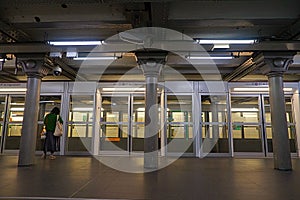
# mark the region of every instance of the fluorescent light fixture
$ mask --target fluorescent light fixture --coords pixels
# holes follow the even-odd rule
[[[140,108],[135,109],[140,112],[145,111],[145,108],[143,107],[138,107]]]
[[[231,56],[189,56],[186,58],[193,60],[222,60],[225,59],[223,60],[232,59],[234,58]]]
[[[63,46],[72,45],[76,46],[89,45],[101,45],[102,43],[102,41],[50,41],[49,43],[50,45],[59,46]]]
[[[0,58],[0,62],[4,62],[8,60],[5,58]]]
[[[93,108],[89,107],[88,108],[82,107],[74,107],[76,108],[72,108],[73,113],[75,111],[80,112],[81,111],[85,112],[89,112],[93,111]]]
[[[114,60],[118,58],[114,56],[103,56],[101,57],[76,57],[72,59],[74,60]]]
[[[269,90],[269,88],[268,87],[260,88],[253,87],[250,87],[246,88],[233,88],[233,91],[242,92],[268,92]],[[283,90],[286,92],[292,92],[293,90],[293,88],[284,88]]]
[[[41,101],[38,103],[54,103],[56,101],[50,101],[44,100],[46,101]]]
[[[23,107],[14,107],[9,110],[11,111],[24,111],[25,108]]]
[[[145,90],[145,88],[136,88],[132,87],[134,88],[102,88],[102,91],[105,92],[117,92],[132,91],[139,91],[144,92]]]
[[[0,88],[0,92],[23,92],[27,91],[27,88]]]
[[[25,103],[17,102],[13,102],[9,104],[13,105],[25,105]]]
[[[256,108],[231,108],[231,111],[238,112],[256,112],[259,110]]]
[[[256,42],[256,40],[198,40],[196,41],[200,44],[252,44]]]
[[[226,49],[230,48],[229,44],[214,44],[213,49]]]

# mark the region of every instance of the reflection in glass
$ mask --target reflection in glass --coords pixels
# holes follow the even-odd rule
[[[68,140],[67,144],[68,148],[68,151],[78,151],[83,152],[91,150],[92,132],[93,119],[94,97],[94,95],[70,95],[70,104],[68,128]]]
[[[235,152],[263,152],[262,141],[262,137],[260,121],[260,117],[259,100],[258,96],[251,97],[247,96],[240,96],[242,97],[233,96],[231,100],[231,105],[232,121],[233,123],[232,128],[233,144]]]
[[[201,107],[202,111],[201,115],[202,125],[202,151],[205,153],[228,153],[229,151],[228,133],[227,122],[227,95],[201,95]]]
[[[2,134],[3,128],[2,128],[4,124],[4,119],[5,115],[4,111],[5,113],[5,104],[6,98],[4,96],[0,96],[0,143],[2,140]]]
[[[286,113],[286,117],[288,125],[288,135],[289,139],[290,147],[291,152],[296,152],[296,142],[295,137],[296,133],[295,128],[295,124],[293,119],[292,102],[292,98],[288,96],[285,97]],[[264,97],[265,118],[266,124],[267,122],[266,133],[268,148],[268,152],[273,152],[272,139],[271,117],[270,102],[270,98],[268,97]]]
[[[40,139],[40,134],[43,128],[43,122],[44,118],[47,114],[51,112],[51,110],[55,107],[61,108],[61,95],[54,95],[48,96],[42,95],[41,97],[40,95],[39,109],[38,120],[39,122],[37,130],[36,150],[42,150],[43,148],[43,142],[45,141]],[[57,149],[55,150],[59,151],[60,149],[60,138],[58,138],[57,143]]]
[[[128,113],[129,105],[128,107],[129,96],[102,96],[101,120],[100,123],[101,130],[100,131],[100,151],[128,151],[127,143],[128,133],[128,124],[129,120]]]
[[[15,150],[19,149],[20,140],[21,136],[22,124],[24,112],[25,98],[24,96],[12,96],[10,100],[8,117],[8,124],[5,141],[5,149],[8,150]]]
[[[193,153],[193,128],[192,123],[193,125],[192,112],[192,95],[168,95],[167,98],[167,145],[168,143],[167,150],[169,152],[179,152]]]
[[[260,118],[259,117],[259,110],[258,97],[232,97],[231,102],[231,108],[232,118],[232,122],[249,123],[258,123]]]

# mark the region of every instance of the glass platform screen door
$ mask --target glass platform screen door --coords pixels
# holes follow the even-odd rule
[[[6,120],[6,104],[7,106],[6,101],[6,95],[1,95],[0,98],[0,148],[1,146],[0,151],[1,154],[3,150],[4,137],[3,137],[5,129],[4,124],[5,126]]]
[[[265,151],[264,144],[263,123],[262,114],[261,95],[253,95],[249,96],[243,95],[238,96],[232,95],[231,98],[231,108],[232,126],[233,146],[235,155],[241,155],[254,154],[264,156]]]
[[[290,151],[296,155],[297,151],[296,136],[295,122],[293,118],[292,100],[292,96],[285,95],[286,112],[286,116],[288,128],[288,135],[290,147]],[[262,97],[263,99],[265,124],[266,139],[265,142],[267,155],[272,156],[273,151],[272,136],[271,114],[270,105],[270,99],[268,96],[264,95]]]
[[[23,95],[8,95],[7,107],[7,111],[6,116],[7,114],[6,122],[7,123],[3,125],[6,127],[5,129],[3,141],[4,152],[14,151],[19,150],[21,135],[22,125],[24,113],[25,103],[25,96]]]
[[[67,124],[68,126],[68,136],[66,144],[66,149],[68,154],[90,154],[92,149],[93,124],[94,114],[94,98],[95,98],[94,94],[85,94],[87,95],[79,94],[71,94],[69,102],[69,115]]]
[[[41,140],[40,138],[40,134],[44,125],[43,121],[46,115],[51,112],[51,111],[54,107],[58,107],[60,110],[61,111],[60,114],[60,116],[62,112],[61,107],[61,95],[53,94],[41,94],[40,99],[39,109],[38,116],[38,126],[37,135],[36,146],[36,150],[39,151],[43,150],[43,148],[44,140]],[[56,138],[57,140],[56,151],[59,152],[60,150],[60,142],[61,138]]]
[[[201,104],[200,106],[201,110],[201,116],[200,127],[202,127],[201,132],[202,137],[201,144],[201,156],[207,156],[205,155],[211,156],[218,155],[229,155],[230,151],[230,146],[228,130],[228,103],[227,105],[228,99],[228,94],[200,94]]]
[[[166,122],[167,128],[166,132],[167,140],[167,154],[172,156],[173,155],[183,154],[185,156],[195,156],[194,145],[193,120],[192,112],[193,110],[193,101],[192,94],[187,94],[181,93],[183,94],[166,94],[166,99],[165,103],[166,105]]]
[[[128,92],[125,94],[103,94],[101,98],[100,134],[100,154],[131,155],[139,155],[144,153],[144,139],[145,135],[144,131],[145,127],[145,100],[144,93],[132,93]]]
[[[100,154],[118,154],[116,155],[124,154],[128,154],[130,149],[129,133],[130,129],[129,128],[131,124],[130,115],[130,108],[131,106],[130,95],[102,95],[101,100],[100,132]]]
[[[130,114],[132,121],[130,122],[131,126],[130,136],[131,140],[130,145],[130,152],[135,153],[144,153],[144,137],[145,137],[144,133],[145,125],[144,127],[145,121],[145,99],[144,95],[131,95],[131,105]]]

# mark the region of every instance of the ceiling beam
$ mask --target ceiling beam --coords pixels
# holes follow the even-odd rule
[[[246,52],[269,51],[300,51],[300,41],[264,41],[250,45],[243,45],[233,44],[227,49],[214,50],[213,52]],[[4,44],[0,44],[0,48],[2,53],[38,53],[61,52],[67,52],[70,47],[68,46],[64,46],[60,47],[56,46],[52,46],[44,43],[8,43]],[[169,40],[167,41],[154,41],[150,48],[165,50],[173,52],[204,52],[211,51],[212,45],[201,45],[197,44],[192,40],[177,40],[175,41]],[[128,52],[133,50],[145,48],[143,45],[130,44],[125,42],[119,41],[108,41],[107,44],[98,46],[80,46],[72,47],[77,49],[77,52],[84,52],[105,53]]]

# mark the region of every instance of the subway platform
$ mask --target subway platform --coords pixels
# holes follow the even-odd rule
[[[258,200],[300,200],[300,159],[296,158],[292,159],[293,165],[293,171],[279,171],[273,169],[273,159],[269,158],[206,158],[202,159],[196,158],[181,158],[176,161],[167,167],[155,172],[138,174],[121,172],[108,167],[92,157],[59,156],[54,160],[47,159],[45,160],[36,157],[36,164],[30,167],[17,167],[18,157],[10,155],[0,155],[0,199],[155,199],[174,200],[178,199],[187,200]]]

